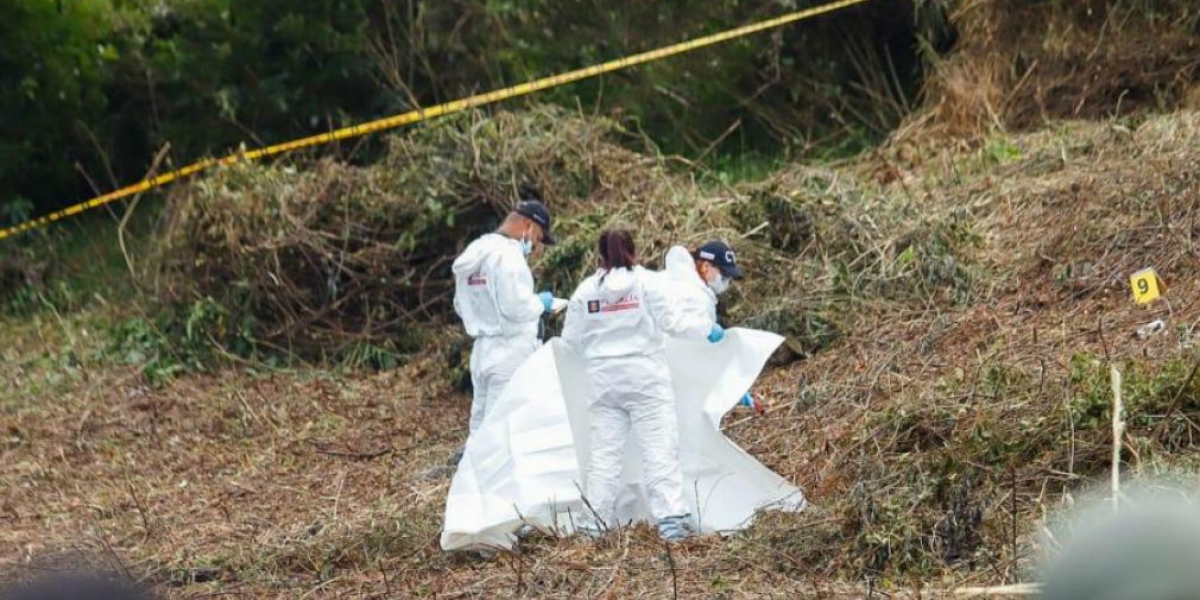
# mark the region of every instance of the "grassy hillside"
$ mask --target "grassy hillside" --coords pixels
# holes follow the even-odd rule
[[[766,417],[730,416],[726,431],[751,453],[805,489],[817,508],[801,515],[768,515],[748,531],[726,540],[702,539],[667,551],[641,527],[594,546],[569,540],[536,540],[491,560],[442,554],[436,544],[451,452],[463,441],[469,397],[452,386],[459,358],[452,326],[434,325],[426,341],[379,373],[268,363],[269,351],[239,353],[233,346],[163,374],[146,369],[174,339],[158,325],[173,322],[185,340],[217,322],[195,315],[159,320],[160,302],[178,300],[194,312],[193,296],[155,295],[144,280],[134,302],[86,300],[55,310],[53,300],[4,319],[6,343],[0,374],[3,497],[0,554],[16,574],[63,559],[98,561],[159,582],[176,598],[214,592],[276,597],[665,595],[676,587],[684,597],[861,596],[868,587],[929,596],[960,582],[999,582],[1023,578],[1042,548],[1033,539],[1047,513],[1106,472],[1109,453],[1109,366],[1123,371],[1130,421],[1126,470],[1146,473],[1195,463],[1193,415],[1200,406],[1192,337],[1200,312],[1196,302],[1197,114],[1183,113],[1137,123],[1065,123],[1030,134],[993,137],[974,150],[946,151],[913,167],[888,151],[831,169],[788,168],[762,181],[727,187],[716,177],[646,155],[622,154],[620,176],[581,176],[564,228],[564,254],[608,219],[642,224],[642,241],[649,246],[715,233],[744,238],[753,276],[729,306],[729,321],[784,331],[795,348],[764,376],[755,391],[771,405]],[[1129,300],[1128,275],[1154,265],[1168,286],[1167,301],[1139,309]],[[260,173],[230,172],[179,193],[204,198],[235,185],[260,185],[279,169],[264,167]],[[639,222],[623,196],[637,192],[667,207]],[[1165,331],[1139,340],[1134,329],[1161,317]],[[550,279],[563,288],[588,263],[583,254],[566,280]],[[513,115],[498,122],[537,124],[537,116]],[[216,315],[228,300],[205,290]],[[263,195],[264,201],[284,204],[308,199]]]
[[[1200,114],[1187,109],[1196,100],[1195,2],[965,0],[921,5],[949,11],[954,49],[930,60],[920,107],[881,107],[908,117],[885,144],[852,160],[829,164],[731,164],[725,170],[658,153],[655,144],[618,122],[548,107],[461,115],[388,138],[377,163],[285,162],[224,169],[146,201],[118,238],[113,214],[73,221],[43,237],[23,239],[0,259],[0,577],[11,580],[74,562],[105,566],[157,584],[169,597],[665,597],[940,597],[956,586],[1030,580],[1037,559],[1059,547],[1045,532],[1058,510],[1107,477],[1111,458],[1111,372],[1121,372],[1129,427],[1121,467],[1128,476],[1190,470],[1199,465],[1200,361],[1198,350]],[[770,405],[764,417],[735,412],[725,431],[755,457],[803,488],[815,507],[800,515],[767,514],[743,533],[664,548],[647,527],[623,531],[599,544],[538,538],[489,559],[441,553],[437,541],[452,455],[466,437],[468,344],[449,309],[448,263],[468,240],[492,227],[517,189],[540,187],[558,213],[561,244],[534,261],[540,281],[566,294],[594,264],[594,237],[605,226],[632,225],[652,266],[668,245],[719,236],[734,241],[751,275],[722,301],[726,323],[777,331],[788,338],[753,392]],[[1142,308],[1130,299],[1129,276],[1153,266],[1167,286],[1165,299]]]

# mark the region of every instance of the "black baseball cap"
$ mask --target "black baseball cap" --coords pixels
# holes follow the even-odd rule
[[[551,219],[549,209],[533,194],[522,193],[522,199],[516,206],[513,211],[537,223],[541,228],[543,232],[543,237],[541,241],[544,245],[551,246],[557,243],[551,232]]]
[[[720,270],[722,274],[734,280],[741,280],[744,276],[744,272],[741,267],[737,265],[736,254],[728,244],[718,240],[714,240],[705,243],[697,250],[696,258],[710,262]]]

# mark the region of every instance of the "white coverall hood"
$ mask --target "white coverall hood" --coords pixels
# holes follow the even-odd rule
[[[482,236],[474,242],[468,245],[452,264],[452,270],[455,275],[464,275],[479,268],[490,252],[498,248],[504,240],[504,236],[494,233],[490,233]]]
[[[641,271],[641,267],[636,267],[637,271],[629,269],[614,269],[606,273],[602,272],[598,273],[599,277],[598,288],[603,298],[610,303],[617,301],[633,292],[638,282],[636,272]]]
[[[707,320],[710,325],[716,324],[718,295],[699,277],[693,257],[687,249],[681,246],[674,246],[668,252],[665,259],[665,267],[662,272],[670,283],[671,291],[676,294],[679,308],[686,318],[693,319]]]

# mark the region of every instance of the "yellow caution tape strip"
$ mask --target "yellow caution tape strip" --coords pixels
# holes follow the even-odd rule
[[[0,231],[0,240],[41,227],[124,198],[150,190],[219,165],[229,165],[366,135],[513,98],[673,56],[843,9],[871,0],[840,0],[749,25],[619,59],[518,85],[321,134],[249,151],[232,154],[219,159],[206,159],[179,169],[156,176],[72,206]]]

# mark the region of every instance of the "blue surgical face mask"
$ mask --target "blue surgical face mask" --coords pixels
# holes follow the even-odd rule
[[[528,233],[523,233],[519,241],[523,256],[528,257],[532,254],[534,247],[533,241],[529,237]]]
[[[728,291],[731,281],[718,271],[714,276],[712,280],[706,283],[715,294],[720,295]]]

